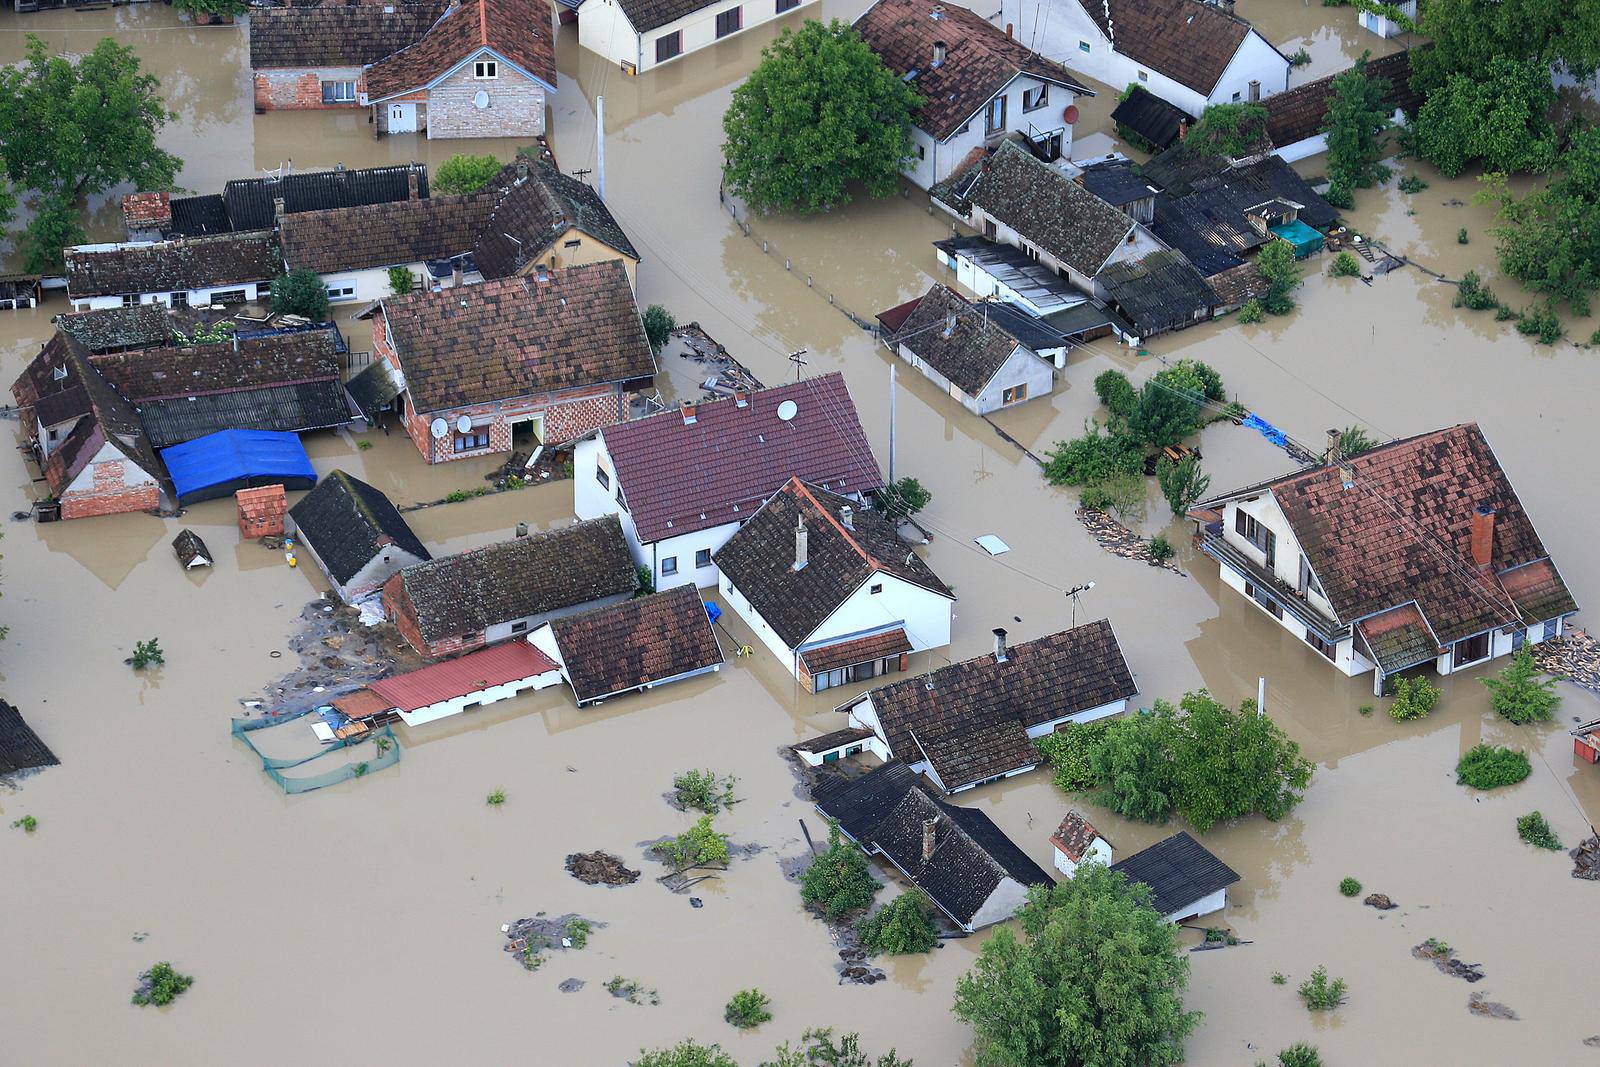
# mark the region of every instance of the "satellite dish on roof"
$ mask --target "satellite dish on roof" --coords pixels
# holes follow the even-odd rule
[[[456,422],[456,427],[459,433],[466,434],[472,431],[473,425],[471,417],[466,415],[461,415]]]
[[[782,421],[789,422],[796,416],[798,409],[794,401],[790,400],[784,400],[779,405],[777,409],[777,417]]]
[[[449,429],[448,424],[444,418],[437,417],[431,421],[430,430],[432,437],[436,439],[442,439],[448,435]]]

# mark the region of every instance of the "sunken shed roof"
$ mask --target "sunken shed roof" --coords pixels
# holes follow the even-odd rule
[[[1239,875],[1183,830],[1113,865],[1111,869],[1123,873],[1130,883],[1141,883],[1151,888],[1155,910],[1163,916],[1171,915],[1240,880]]]
[[[571,685],[580,704],[710,669],[725,661],[698,588],[691,584],[553,620],[551,626]]]
[[[1012,356],[1020,341],[1004,328],[1000,320],[979,312],[973,304],[945,285],[936,283],[924,296],[893,339],[968,395],[976,398]],[[952,315],[955,320],[947,332],[946,325]]]
[[[295,526],[341,586],[349,581],[391,544],[424,562],[432,557],[386,494],[341,470],[334,470],[289,510]]]

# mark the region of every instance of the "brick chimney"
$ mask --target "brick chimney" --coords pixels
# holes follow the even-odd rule
[[[1007,631],[1003,628],[995,628],[993,632],[995,639],[995,657],[996,663],[1004,663],[1008,661],[1007,650]]]
[[[680,402],[680,409],[684,425],[693,425],[697,422],[696,405],[693,401],[685,399]]]
[[[419,178],[416,170],[413,168],[407,170],[407,188],[408,194],[407,199],[411,201],[419,200],[420,196]]]
[[[286,213],[285,200],[281,197],[276,197],[273,201],[275,226],[281,229]]]
[[[927,862],[930,858],[936,846],[938,818],[925,819],[922,824],[922,861]]]
[[[736,388],[733,393],[736,405],[736,407],[741,408],[748,406],[749,398],[749,394],[746,390]]]
[[[238,490],[235,495],[238,512],[238,523],[243,539],[253,539],[268,536],[283,536],[285,532],[285,519],[288,509],[284,485],[279,484]]]
[[[793,567],[795,571],[801,570],[808,564],[808,536],[802,516],[797,517],[797,524],[795,532],[795,561]]]
[[[1480,504],[1475,509],[1471,520],[1470,537],[1470,547],[1473,563],[1480,571],[1488,571],[1492,565],[1494,544],[1495,511],[1490,505]]]
[[[1339,445],[1341,438],[1341,432],[1336,428],[1331,428],[1326,431],[1326,445],[1324,457],[1325,462],[1330,463],[1336,462],[1339,456]]]

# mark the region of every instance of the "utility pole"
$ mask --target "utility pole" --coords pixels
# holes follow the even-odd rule
[[[596,96],[596,113],[597,129],[596,133],[597,149],[597,161],[596,165],[598,193],[603,202],[605,195],[605,128],[603,96]]]
[[[1083,584],[1074,587],[1066,591],[1066,595],[1072,603],[1072,617],[1071,627],[1076,628],[1076,614],[1081,594],[1095,588],[1095,582],[1091,580]]]
[[[1265,713],[1265,705],[1266,683],[1264,677],[1258,677],[1258,686],[1257,713]]]
[[[795,381],[800,382],[802,369],[808,363],[804,358],[808,350],[803,348],[790,354],[787,358],[795,366]]]
[[[891,485],[895,482],[896,458],[896,365],[891,362],[889,369],[889,409],[888,468],[888,480]]]

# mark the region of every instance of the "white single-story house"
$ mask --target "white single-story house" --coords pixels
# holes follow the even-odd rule
[[[1227,901],[1227,888],[1240,880],[1236,873],[1184,830],[1112,866],[1112,870],[1124,874],[1129,882],[1143,883],[1151,889],[1154,909],[1169,923],[1177,923],[1225,909]]]
[[[639,74],[739,33],[748,28],[775,20],[817,0],[603,0],[583,0],[577,5],[579,46],[602,56],[628,74]]]
[[[64,251],[68,298],[75,312],[156,303],[176,308],[252,302],[268,295],[271,281],[283,273],[282,258],[274,231],[257,230],[151,242],[130,242],[78,245]]]
[[[1382,693],[1389,677],[1429,663],[1443,675],[1561,635],[1565,620],[1579,609],[1498,461],[1475,422],[1392,442],[1344,459],[1337,455],[1337,431],[1329,431],[1330,463],[1202,501],[1189,514],[1202,525],[1202,549],[1219,562],[1221,579],[1347,676],[1375,671],[1374,693]]]
[[[1004,305],[973,304],[946,286],[936,283],[907,313],[901,326],[885,340],[885,345],[974,414],[983,415],[1052,393],[1055,384],[1054,359],[1065,361],[1067,340],[1025,313],[999,310]],[[1047,347],[1037,352],[1029,342]]]
[[[1064,724],[1086,722],[1123,713],[1138,689],[1109,621],[1101,619],[1008,648],[1005,629],[995,629],[995,652],[870,690],[835,709],[848,712],[850,726],[873,730],[867,749],[882,760],[901,759],[948,794],[1030,771],[1042,761],[1034,739],[1051,733]]]
[[[1045,58],[963,6],[927,0],[878,0],[854,21],[855,28],[891,70],[918,91],[924,101],[913,120],[913,156],[904,163],[903,172],[914,185],[926,190],[950,177],[969,158],[1006,135],[1022,135],[1041,158],[1050,161],[1070,156],[1077,97],[1096,95],[1058,63]]]
[[[510,698],[526,690],[540,690],[562,682],[560,667],[526,640],[511,641],[413,671],[372,682],[368,688],[392,706],[407,726],[418,726]]]
[[[1095,828],[1076,811],[1072,811],[1065,817],[1057,830],[1050,838],[1053,848],[1055,868],[1067,877],[1072,877],[1080,864],[1091,862],[1109,866],[1114,862],[1112,846]]]
[[[998,21],[1014,29],[1016,37],[1083,74],[1119,89],[1134,83],[1197,118],[1208,105],[1261,101],[1287,89],[1290,61],[1245,20],[1220,4],[1194,0],[1048,0],[1030,5],[1022,0],[1002,0]]]
[[[617,514],[637,563],[646,568],[657,591],[688,583],[707,589],[719,584],[713,554],[793,476],[859,502],[884,484],[841,374],[834,372],[793,383],[711,401],[685,402],[680,409],[603,427],[574,448],[574,511],[581,519]]]
[[[908,654],[949,644],[954,594],[898,535],[892,521],[849,498],[793,478],[774,495],[713,555],[723,602],[747,623],[758,638],[810,692],[819,691],[905,669]]]
[[[334,470],[289,510],[289,529],[327,577],[339,598],[347,603],[377,594],[389,577],[404,568],[433,558],[394,505],[381,491],[341,470]]]

